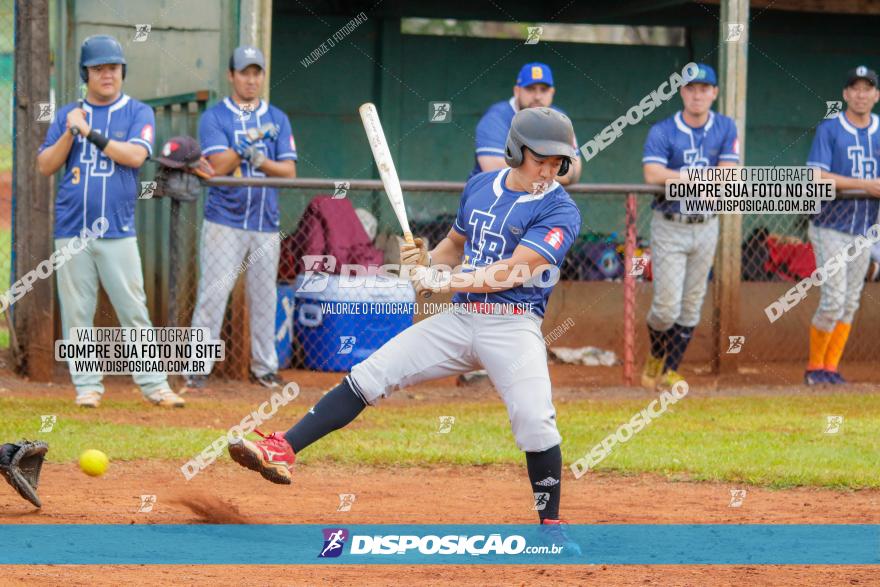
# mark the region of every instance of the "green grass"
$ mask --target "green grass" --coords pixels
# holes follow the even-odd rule
[[[686,398],[623,445],[618,445],[597,469],[627,474],[656,473],[668,478],[736,482],[775,487],[806,486],[853,488],[880,487],[877,463],[880,446],[880,396],[843,394],[835,396],[783,397]],[[514,444],[504,407],[499,403],[390,406],[367,410],[350,428],[331,435],[301,455],[302,462],[330,461],[347,464],[390,465],[460,465],[523,464],[523,457]],[[51,442],[51,461],[72,461],[85,448],[100,448],[113,460],[170,459],[181,463],[197,454],[226,429],[169,427],[105,423],[118,411],[140,412],[147,408],[139,401],[106,401],[96,413],[77,410],[70,400],[1,398],[0,440],[38,436]],[[647,405],[647,401],[609,401],[558,402],[557,409],[566,465],[585,454],[598,442]],[[278,414],[271,428],[283,429],[305,409],[305,404]],[[827,415],[844,415],[845,421],[839,435],[823,434]],[[56,414],[59,422],[51,433],[38,434],[40,414]],[[449,434],[438,434],[439,416],[455,415],[456,422]],[[240,402],[242,416],[254,407]]]

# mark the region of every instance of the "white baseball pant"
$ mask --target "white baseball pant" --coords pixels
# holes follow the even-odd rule
[[[811,322],[817,329],[828,332],[834,330],[837,321],[851,324],[858,309],[868,267],[870,263],[871,247],[864,247],[851,262],[841,264],[841,269],[832,275],[828,275],[826,281],[821,285],[819,305]],[[808,236],[811,242],[818,267],[823,265],[833,256],[854,243],[857,236],[830,228],[814,226],[811,222],[808,228]]]

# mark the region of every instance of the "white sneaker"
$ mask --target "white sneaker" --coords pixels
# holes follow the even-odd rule
[[[102,395],[100,392],[93,391],[76,395],[75,402],[77,406],[87,408],[95,408],[99,407]]]
[[[154,405],[162,407],[185,407],[185,400],[171,390],[166,388],[167,389],[161,389],[145,397],[148,401]]]

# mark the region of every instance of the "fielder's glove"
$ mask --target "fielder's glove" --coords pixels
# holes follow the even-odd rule
[[[40,441],[32,441],[22,440],[15,444],[5,444],[0,447],[0,470],[7,481],[20,495],[38,508],[42,507],[41,502],[36,492],[42,467],[48,447],[47,443]]]
[[[418,296],[427,297],[434,293],[445,293],[451,291],[452,273],[439,270],[438,268],[420,266],[416,266],[413,270],[409,272],[409,278]]]
[[[403,240],[399,245],[400,255],[400,265],[417,265],[427,267],[431,266],[431,259],[423,239],[419,237],[414,239],[412,244]]]

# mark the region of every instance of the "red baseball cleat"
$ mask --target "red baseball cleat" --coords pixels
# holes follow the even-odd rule
[[[559,519],[543,519],[541,525],[541,529],[544,534],[545,540],[558,546],[564,546],[563,556],[575,556],[583,554],[580,546],[570,538],[566,530],[567,521]]]
[[[266,479],[277,484],[291,484],[291,473],[295,460],[295,454],[281,432],[276,432],[267,436],[256,430],[254,431],[264,439],[256,442],[242,438],[230,443],[228,447],[231,458],[237,463],[251,470],[258,471]]]

